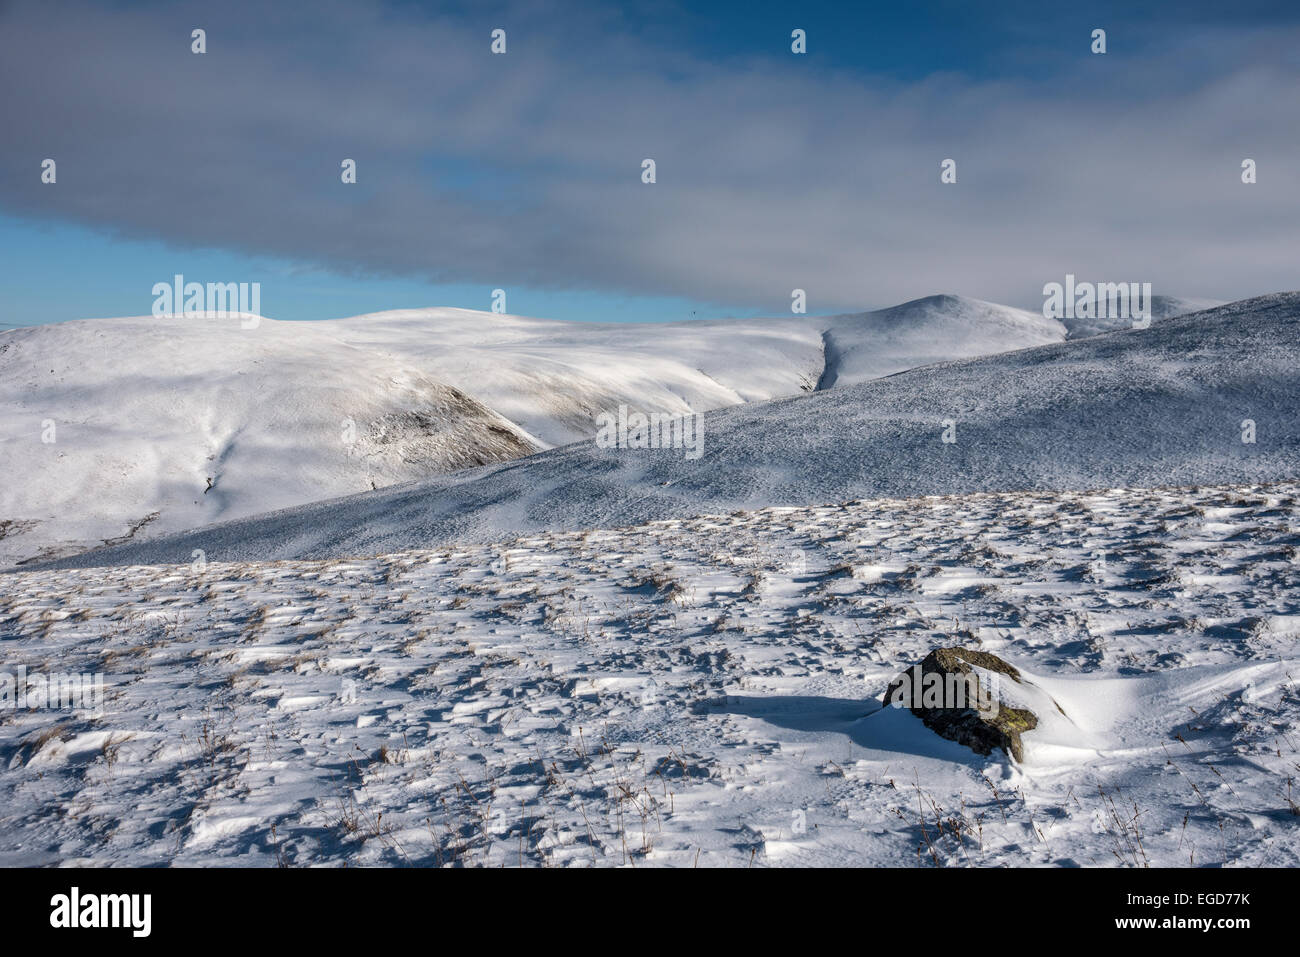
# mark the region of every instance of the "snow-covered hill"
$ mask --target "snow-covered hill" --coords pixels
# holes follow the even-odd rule
[[[81,556],[67,564],[188,562],[197,548],[214,560],[255,560],[357,556],[420,547],[455,538],[492,542],[515,532],[596,528],[743,508],[842,502],[860,498],[1028,489],[1078,489],[1270,481],[1300,477],[1300,292],[1256,298],[1135,330],[967,361],[934,365],[828,392],[719,410],[704,417],[704,456],[694,460],[678,449],[599,449],[591,439],[515,461]]]
[[[820,389],[851,385],[933,363],[982,356],[1061,341],[1068,335],[1065,325],[1036,313],[952,295],[937,295],[874,312],[833,317],[825,323],[824,338],[826,361],[819,385]]]
[[[265,322],[256,330],[244,330],[232,319],[142,319],[66,323],[0,334],[0,519],[11,522],[0,544],[10,558],[48,546],[63,550],[160,531],[175,530],[268,507],[296,505],[311,499],[529,454],[537,446],[508,420],[412,364],[347,345],[320,328]]]
[[[321,322],[241,322],[235,319],[149,317],[60,323],[0,333],[0,566],[39,556],[67,554],[106,542],[140,539],[500,461],[595,435],[595,414],[624,404],[649,412],[688,413],[847,384],[933,362],[1003,351],[1064,339],[1064,326],[1031,313],[955,297],[933,297],[881,312],[831,317],[707,321],[667,324],[571,323],[451,309],[408,310]]]

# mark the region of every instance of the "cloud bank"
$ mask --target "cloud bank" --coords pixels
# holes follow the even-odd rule
[[[1290,23],[1200,24],[1143,37],[1142,56],[1113,33],[1106,56],[1092,56],[1084,29],[1076,55],[1029,81],[936,72],[913,82],[817,65],[815,33],[806,58],[789,54],[788,34],[775,33],[770,55],[715,60],[633,29],[613,14],[584,10],[557,17],[542,7],[463,8],[441,16],[417,9],[315,2],[299,8],[237,3],[116,8],[18,3],[0,9],[0,210],[27,217],[83,223],[126,236],[268,254],[345,273],[676,296],[784,313],[797,286],[814,312],[860,309],[944,290],[1030,306],[1044,283],[1065,277],[1152,282],[1157,293],[1230,298],[1295,287],[1300,191],[1300,66],[1292,56],[1300,31]],[[58,161],[57,185],[40,183],[40,163],[47,156]],[[488,51],[493,27],[507,29],[507,55]],[[190,53],[190,30],[207,30],[207,54]],[[1242,159],[1258,162],[1258,184],[1241,184]],[[357,160],[357,185],[339,182],[344,158]],[[957,184],[940,184],[940,163],[957,160]],[[640,181],[644,158],[657,162],[657,183]]]

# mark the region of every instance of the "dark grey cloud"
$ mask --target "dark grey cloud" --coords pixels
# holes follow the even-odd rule
[[[782,311],[793,287],[805,288],[813,311],[861,308],[943,290],[1026,304],[1068,271],[1087,278],[1151,281],[1159,292],[1229,298],[1295,286],[1300,173],[1295,25],[1213,24],[1144,40],[1145,56],[1080,56],[1049,77],[1018,83],[939,74],[913,84],[823,68],[791,56],[712,62],[677,46],[641,42],[610,12],[556,19],[543,6],[458,10],[454,16],[322,1],[298,8],[246,3],[112,8],[15,3],[0,16],[0,207],[11,213],[83,223],[131,236],[270,254],[345,272],[685,296]],[[488,32],[497,25],[510,31],[507,56],[488,53]],[[347,156],[360,164],[357,187],[339,183],[339,162]],[[1259,162],[1259,184],[1242,186],[1238,167],[1245,156]],[[941,186],[938,165],[947,156],[958,161],[958,184]],[[58,186],[39,184],[40,160],[58,160]],[[208,30],[208,54],[188,52],[193,27]],[[642,158],[658,162],[658,184],[640,183]]]

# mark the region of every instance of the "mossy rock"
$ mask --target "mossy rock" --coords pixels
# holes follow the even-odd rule
[[[996,683],[983,680],[972,666],[995,675],[1004,675],[1017,684],[1022,683],[1020,671],[991,653],[956,647],[932,650],[921,662],[894,680],[884,694],[883,704],[907,707],[940,736],[963,745],[986,757],[999,748],[1018,762],[1023,762],[1022,734],[1037,727],[1040,720],[1031,710],[1008,706],[997,692]]]

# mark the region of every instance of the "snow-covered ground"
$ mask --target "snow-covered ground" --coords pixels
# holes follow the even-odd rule
[[[441,310],[245,328],[209,320],[102,320],[0,334],[0,561],[68,553],[108,538],[132,541],[0,575],[0,705],[12,674],[102,674],[107,694],[99,709],[0,707],[0,864],[876,865],[1300,865],[1300,690],[1300,293],[1260,297],[1181,317],[1170,302],[1150,329],[1086,330],[986,303],[941,296],[862,316],[655,326],[583,326]],[[1024,735],[1025,761],[981,757],[878,701],[890,681],[937,646],[975,647],[1002,656],[1061,706]],[[644,412],[704,412],[702,454],[599,446],[594,417],[624,404]]]
[[[858,383],[919,366],[1063,341],[1067,326],[1034,313],[954,296],[933,296],[885,310],[843,316],[671,323],[572,323],[454,309],[404,310],[322,322],[154,317],[84,320],[0,332],[0,565],[66,554],[109,542],[145,540],[195,527],[438,475],[593,437],[595,415],[625,405],[648,412],[698,412]]]
[[[757,511],[407,552],[366,559],[24,571],[3,577],[0,636],[8,669],[104,672],[109,690],[101,714],[0,711],[0,864],[377,864],[766,866],[800,864],[1299,865],[1300,679],[1300,484],[1220,488],[983,494]],[[976,646],[1008,659],[1059,700],[1066,717],[1027,734],[1024,766],[982,757],[937,737],[909,713],[877,704],[889,680],[936,646]]]
[[[695,459],[680,449],[604,449],[591,439],[513,461],[70,558],[64,564],[188,562],[196,549],[219,561],[369,556],[453,540],[491,542],[518,531],[565,531],[776,505],[815,505],[868,497],[1041,489],[1058,490],[1252,482],[1300,478],[1300,294],[1287,293],[1253,299],[1132,330],[964,361],[931,365],[883,378],[783,400],[739,405],[703,415],[703,455]]]

